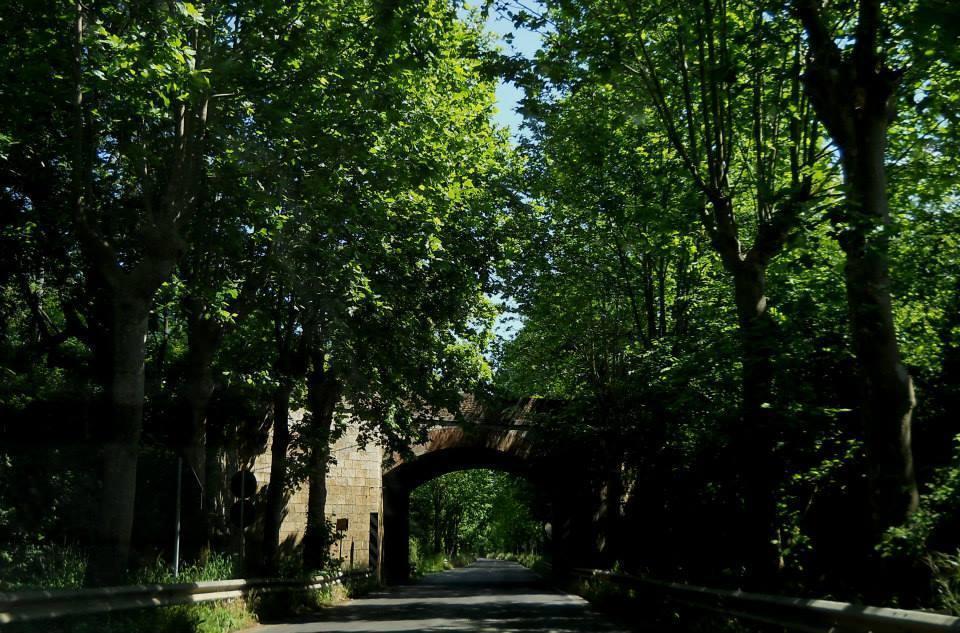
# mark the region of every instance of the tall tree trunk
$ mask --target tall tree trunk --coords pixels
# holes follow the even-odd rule
[[[145,341],[148,328],[149,301],[116,290],[112,298],[112,370],[110,394],[111,414],[102,452],[103,481],[97,531],[97,541],[93,554],[90,571],[91,580],[98,584],[114,583],[122,579],[130,558],[130,544],[135,505],[138,455],[142,423],[144,388]]]
[[[774,379],[773,358],[777,329],[768,312],[766,289],[766,264],[782,248],[783,240],[763,240],[764,233],[759,231],[755,246],[743,254],[735,226],[732,202],[728,197],[720,195],[711,200],[718,226],[711,236],[712,242],[733,282],[740,340],[742,402],[740,420],[742,427],[731,432],[732,451],[739,480],[737,487],[742,497],[744,516],[741,545],[741,556],[746,568],[747,579],[758,588],[768,588],[776,582],[780,565],[780,556],[777,535],[776,495],[780,478],[773,453],[778,424],[772,402]]]
[[[794,0],[794,7],[806,31],[809,48],[804,84],[814,109],[840,151],[844,180],[845,206],[833,219],[846,260],[845,275],[853,345],[863,383],[862,413],[875,538],[888,527],[902,524],[919,504],[911,448],[911,421],[915,401],[911,378],[901,360],[893,318],[888,254],[890,214],[888,205],[885,158],[887,129],[894,117],[896,90],[901,73],[887,67],[878,50],[884,27],[881,0],[859,0],[852,52],[846,53],[840,49],[817,0]]]
[[[844,172],[846,200],[846,216],[840,241],[846,256],[845,277],[853,343],[863,382],[864,391],[862,412],[874,524],[878,532],[890,526],[902,524],[919,503],[911,449],[911,421],[915,400],[912,380],[901,360],[893,318],[886,228],[890,222],[886,190],[885,147],[887,120],[884,114],[871,120],[861,120],[853,147],[844,153],[842,164]]]
[[[686,334],[686,316],[691,284],[690,280],[693,276],[692,269],[696,262],[690,262],[686,252],[681,252],[679,260],[676,266],[675,291],[672,311],[673,315],[673,333],[675,338],[679,339]]]
[[[661,255],[658,259],[657,270],[658,319],[659,328],[658,335],[660,338],[667,336],[667,318],[666,295],[666,283],[668,262],[666,256]]]
[[[209,407],[215,386],[213,375],[213,360],[221,340],[222,326],[214,320],[204,317],[199,306],[188,306],[188,343],[186,377],[186,396],[190,417],[190,425],[185,450],[185,456],[202,488],[202,502],[204,506],[200,528],[204,539],[209,540],[224,531],[223,517],[216,477],[207,477],[208,468],[207,421]]]
[[[648,338],[652,340],[657,338],[657,327],[656,312],[657,308],[655,300],[653,256],[649,253],[645,253],[643,257],[644,285],[644,301],[645,305],[647,334]]]
[[[614,445],[608,447],[607,453],[609,457],[603,483],[600,492],[601,504],[596,516],[599,518],[597,547],[602,563],[607,566],[612,566],[619,560],[623,560],[624,552],[622,548],[621,529],[622,525],[621,502],[624,492],[621,466],[622,460]]]
[[[279,557],[280,533],[286,501],[288,451],[290,442],[289,419],[289,403],[292,391],[292,381],[285,377],[274,391],[273,404],[273,434],[271,450],[271,468],[267,492],[262,551],[264,572],[270,575],[277,575],[279,571]]]
[[[742,426],[732,437],[741,478],[740,489],[748,516],[744,545],[749,578],[762,586],[774,579],[780,564],[776,537],[776,493],[779,482],[772,457],[777,423],[772,408],[774,325],[767,311],[765,288],[766,265],[783,250],[809,195],[809,186],[802,187],[774,209],[758,210],[754,243],[745,250],[732,199],[740,187],[731,186],[729,168],[735,152],[733,122],[729,112],[735,99],[729,83],[710,70],[734,65],[727,42],[730,22],[727,3],[703,0],[703,11],[692,20],[695,28],[695,48],[699,80],[699,95],[695,95],[687,65],[686,34],[678,30],[679,77],[688,127],[685,141],[673,105],[668,99],[643,37],[637,41],[644,64],[637,69],[652,97],[668,139],[710,205],[700,215],[713,246],[733,280],[742,348]],[[754,101],[754,145],[762,167],[763,120],[762,99]],[[771,178],[765,173],[757,173],[757,201],[763,200],[762,189]],[[758,85],[753,97],[763,97]]]
[[[180,104],[172,120],[175,143],[162,196],[154,196],[144,182],[134,197],[139,195],[145,212],[135,240],[143,252],[140,261],[134,264],[126,251],[115,246],[109,211],[100,216],[100,224],[89,213],[95,190],[93,183],[99,145],[91,111],[84,100],[84,37],[87,7],[79,1],[75,2],[74,56],[73,147],[71,163],[71,182],[74,222],[81,249],[108,287],[113,320],[111,381],[110,394],[112,411],[103,451],[103,487],[96,547],[87,574],[98,582],[119,580],[129,560],[136,488],[138,448],[143,415],[145,341],[152,298],[160,286],[169,279],[187,245],[180,234],[194,210],[195,194],[204,166],[201,147],[207,115],[207,100],[194,109]]]
[[[433,553],[441,553],[443,550],[443,516],[442,512],[443,500],[443,489],[439,481],[434,481],[433,508]]]
[[[213,324],[191,322],[188,332],[187,373],[186,397],[190,414],[190,425],[185,453],[188,461],[194,469],[202,485],[205,479],[206,443],[206,423],[209,406],[215,386],[212,364],[219,342],[219,329]]]
[[[742,421],[744,427],[734,434],[734,454],[739,464],[740,488],[744,504],[744,555],[749,577],[759,585],[767,585],[776,577],[780,564],[780,555],[777,540],[776,490],[780,478],[773,453],[777,428],[775,416],[771,403],[774,378],[773,355],[776,328],[767,310],[767,298],[765,292],[766,266],[745,261],[734,270],[733,277],[741,341]]]
[[[308,401],[310,409],[310,447],[308,481],[309,489],[307,523],[303,541],[304,551],[304,562],[306,569],[321,569],[328,559],[330,542],[326,526],[326,517],[325,508],[327,495],[326,476],[330,460],[331,441],[333,440],[333,417],[340,395],[341,387],[334,373],[323,368],[323,358],[316,360],[308,382]]]

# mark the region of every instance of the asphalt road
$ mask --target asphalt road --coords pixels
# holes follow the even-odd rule
[[[250,633],[317,633],[321,632],[390,633],[469,632],[476,633],[584,633],[588,632],[627,633],[628,629],[620,627],[591,611],[587,602],[578,597],[558,592],[544,585],[537,576],[517,563],[481,559],[467,567],[426,576],[417,583],[393,588],[325,610],[313,616],[295,621],[263,625],[252,629]]]

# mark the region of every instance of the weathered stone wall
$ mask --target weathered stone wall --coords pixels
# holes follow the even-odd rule
[[[348,527],[340,540],[331,547],[333,557],[343,557],[345,566],[351,565],[351,547],[353,566],[362,568],[370,566],[371,527],[373,529],[374,551],[379,552],[383,452],[378,446],[370,445],[364,450],[358,446],[358,426],[351,423],[331,449],[335,460],[327,475],[327,493],[326,512],[328,520],[334,523],[339,519],[347,519]],[[304,481],[290,496],[280,531],[281,543],[288,540],[297,543],[301,540],[306,527],[307,516],[308,486]],[[270,437],[267,443],[268,450],[255,458],[253,470],[261,489],[270,481]],[[303,410],[291,413],[291,428],[295,429],[302,418]],[[372,522],[372,514],[377,515]]]
[[[364,450],[360,449],[357,442],[359,428],[355,425],[350,425],[332,448],[335,463],[331,465],[327,478],[328,497],[326,506],[327,516],[335,523],[338,519],[347,519],[348,527],[340,542],[331,549],[334,556],[340,555],[341,550],[346,565],[350,564],[352,550],[354,566],[365,567],[370,565],[371,538],[373,542],[375,552],[379,551],[382,484],[382,470],[383,452],[379,447],[370,445]]]

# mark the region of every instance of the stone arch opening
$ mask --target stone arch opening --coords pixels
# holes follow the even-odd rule
[[[381,562],[382,578],[389,583],[397,583],[407,581],[410,575],[409,540],[410,496],[414,489],[427,482],[448,473],[474,469],[487,469],[506,472],[524,477],[535,487],[546,491],[546,484],[523,455],[485,446],[454,446],[426,452],[409,461],[398,464],[385,473],[383,479],[383,545]]]

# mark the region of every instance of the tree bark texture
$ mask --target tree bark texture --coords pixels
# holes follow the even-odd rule
[[[774,381],[773,357],[776,328],[767,310],[765,266],[745,261],[736,268],[733,277],[741,343],[742,427],[731,436],[735,458],[739,464],[740,490],[743,496],[744,526],[744,557],[749,576],[758,584],[768,584],[777,576],[780,565],[780,554],[777,542],[777,490],[780,474],[774,453],[776,443],[777,421],[772,402]]]
[[[222,328],[219,323],[200,314],[199,310],[188,309],[188,339],[186,389],[186,398],[189,409],[189,431],[184,452],[187,462],[192,469],[202,490],[203,509],[200,529],[203,540],[208,540],[222,533],[225,527],[223,513],[216,485],[210,486],[217,479],[214,472],[208,477],[207,417],[215,385],[213,374],[213,361],[221,340]],[[211,463],[211,468],[217,469],[217,465]]]
[[[274,392],[273,413],[273,435],[271,449],[271,467],[264,518],[263,548],[262,552],[264,572],[270,575],[278,575],[279,569],[280,532],[286,501],[288,451],[290,442],[289,417],[289,403],[292,391],[292,381],[284,379]]]
[[[206,122],[207,101],[190,110],[182,103],[171,121],[176,142],[169,152],[169,171],[162,195],[157,195],[143,182],[139,194],[144,214],[137,230],[137,256],[119,249],[109,228],[110,203],[95,205],[94,168],[98,154],[98,131],[93,123],[93,106],[86,104],[84,82],[86,5],[75,1],[74,57],[73,150],[71,169],[74,226],[84,255],[104,282],[102,287],[112,313],[110,389],[111,411],[103,447],[103,486],[96,544],[87,573],[96,582],[118,582],[128,562],[135,501],[138,451],[143,415],[145,344],[150,309],[155,292],[172,274],[187,245],[181,234],[193,211],[203,165],[201,147]]]
[[[890,526],[902,524],[919,504],[912,454],[911,425],[915,400],[911,377],[902,363],[893,318],[888,250],[890,221],[885,158],[888,127],[895,114],[895,96],[900,73],[885,66],[877,51],[882,25],[882,3],[878,0],[859,0],[854,44],[848,52],[841,51],[816,0],[795,0],[794,6],[806,32],[810,48],[804,85],[813,107],[840,151],[844,183],[845,205],[832,217],[845,257],[845,279],[853,345],[863,385],[862,414],[874,537]]]
[[[99,520],[97,526],[97,541],[92,557],[90,575],[98,584],[121,581],[129,561],[131,536],[135,505],[138,455],[143,413],[145,345],[148,326],[149,301],[143,299],[116,293],[113,298],[112,369],[110,393],[111,413],[105,440],[102,449],[102,482]]]
[[[886,189],[885,157],[886,117],[861,123],[853,151],[846,152],[842,162],[845,178],[847,216],[841,245],[846,255],[845,278],[853,343],[863,382],[863,407],[864,431],[873,518],[877,531],[903,523],[919,504],[912,454],[911,423],[915,400],[912,380],[901,359],[893,317],[887,231],[890,221]]]
[[[326,370],[321,366],[312,370],[308,384],[308,402],[310,409],[310,427],[308,431],[310,435],[308,482],[309,490],[306,527],[303,541],[304,551],[304,564],[307,569],[321,569],[328,559],[330,542],[326,524],[326,515],[325,510],[327,495],[326,478],[331,456],[331,443],[333,439],[333,417],[341,392],[340,384],[332,371]]]

